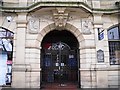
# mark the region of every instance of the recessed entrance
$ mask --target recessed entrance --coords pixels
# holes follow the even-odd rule
[[[57,31],[59,30],[55,30],[50,32],[44,37],[44,38],[42,42],[41,60],[41,64],[42,72],[41,79],[43,84],[50,83],[57,84],[58,82],[58,85],[65,86],[69,83],[71,83],[78,84],[79,80],[78,69],[79,65],[78,54],[78,42],[74,35],[68,31],[67,30]]]

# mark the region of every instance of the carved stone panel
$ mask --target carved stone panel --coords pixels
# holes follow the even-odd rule
[[[87,19],[83,19],[82,22],[82,33],[85,34],[91,34],[91,25],[92,25],[91,21]]]
[[[39,29],[39,19],[37,18],[33,18],[35,17],[29,19],[29,29],[30,33],[38,33]]]
[[[65,26],[67,22],[68,17],[68,13],[64,11],[67,9],[65,8],[57,8],[57,9],[53,11],[53,17],[56,27],[60,29],[61,28],[65,27]]]
[[[100,49],[100,50],[97,51],[97,58],[98,62],[104,62],[104,51]]]

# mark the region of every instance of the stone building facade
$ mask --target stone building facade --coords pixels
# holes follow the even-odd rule
[[[50,54],[56,50],[61,52],[65,50],[59,47],[62,43],[63,47],[67,46],[71,48],[71,50],[75,50],[74,56],[69,54],[65,54],[68,60],[71,57],[75,57],[77,62],[76,69],[72,70],[77,72],[73,73],[73,77],[75,74],[77,78],[68,82],[74,81],[78,84],[80,88],[116,88],[120,87],[120,82],[119,78],[120,78],[119,72],[120,70],[119,66],[120,62],[120,40],[119,17],[119,7],[114,4],[119,5],[119,0],[88,0],[29,0],[2,0],[1,5],[0,14],[0,30],[8,30],[14,33],[12,40],[13,41],[12,72],[12,80],[11,87],[24,88],[40,88],[42,84],[45,80],[47,81],[48,76],[53,77],[49,75],[54,75],[54,80],[50,82],[52,82],[56,79],[55,74],[46,74],[49,70],[44,69],[44,63],[50,64],[44,61],[44,58],[47,57],[47,54]],[[61,68],[63,64],[63,69],[65,66],[68,68],[66,63],[62,62],[63,63],[59,62]],[[58,56],[58,61],[61,60],[62,54],[53,54]],[[115,42],[115,44],[110,44],[111,42]],[[64,69],[69,71],[72,69]],[[56,66],[57,68],[57,63],[54,63]],[[51,71],[55,72],[52,68]],[[47,65],[46,68],[50,68]],[[112,35],[114,37],[111,39]],[[53,46],[54,50],[51,48]],[[68,51],[64,53],[69,53]],[[66,75],[70,76],[67,73]],[[46,45],[48,45],[46,49]],[[56,46],[52,45],[55,44]]]

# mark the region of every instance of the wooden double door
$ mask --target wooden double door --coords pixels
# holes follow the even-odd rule
[[[77,57],[76,50],[72,50],[67,48],[62,49],[64,48],[59,48],[55,49],[55,48],[53,49],[43,49],[42,52],[43,53],[42,58],[42,63],[41,61],[42,65],[41,64],[42,68],[42,82],[53,83],[61,83],[65,82],[63,83],[72,82],[77,82],[78,80],[78,66]]]

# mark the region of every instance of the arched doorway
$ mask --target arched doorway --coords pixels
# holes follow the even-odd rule
[[[78,54],[78,46],[79,48],[78,42],[75,36],[70,32],[66,30],[58,31],[60,30],[54,30],[50,32],[43,38],[41,46],[42,46],[41,55],[41,60],[42,76],[41,74],[42,83],[58,83],[63,85],[63,83],[73,83],[77,84],[79,81],[78,69],[79,65]]]

